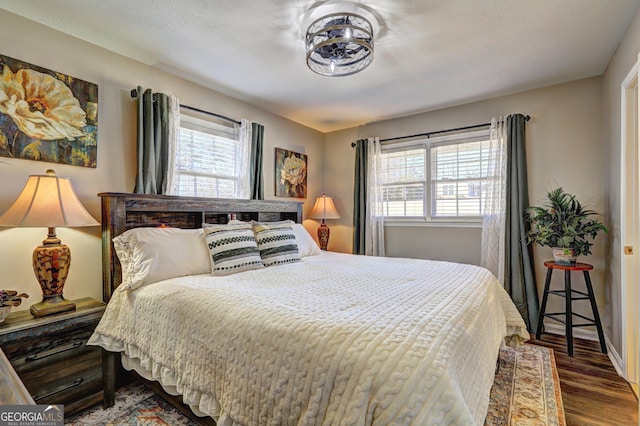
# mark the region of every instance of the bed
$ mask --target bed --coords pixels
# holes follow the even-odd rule
[[[123,365],[147,379],[158,381],[168,393],[180,396],[195,414],[213,418],[221,425],[347,424],[374,425],[403,424],[483,424],[500,346],[521,343],[529,337],[519,313],[496,279],[485,269],[470,265],[410,259],[379,258],[320,252],[296,237],[304,256],[297,261],[275,262],[270,266],[219,276],[203,273],[152,280],[132,289],[122,284],[122,265],[115,253],[114,238],[131,234],[130,229],[162,226],[197,230],[204,222],[215,226],[235,220],[244,221],[302,223],[301,203],[276,201],[244,201],[107,193],[102,196],[104,295],[110,304],[89,343],[121,355]],[[115,357],[107,358],[105,400],[112,401],[115,384]],[[184,254],[186,250],[176,242],[174,253]]]

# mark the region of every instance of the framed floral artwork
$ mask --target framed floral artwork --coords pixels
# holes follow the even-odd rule
[[[275,148],[275,196],[282,197],[307,198],[307,155],[279,148]]]
[[[98,113],[98,85],[5,56],[0,56],[0,156],[95,168],[97,164]]]

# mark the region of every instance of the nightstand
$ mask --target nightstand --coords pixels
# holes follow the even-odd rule
[[[29,392],[37,404],[64,404],[66,416],[101,401],[103,397],[102,386],[102,348],[85,345],[104,313],[105,304],[90,298],[74,300],[77,310],[39,318],[34,318],[28,310],[11,313],[0,326],[0,346]]]

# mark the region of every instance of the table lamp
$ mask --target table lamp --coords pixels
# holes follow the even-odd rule
[[[326,251],[327,249],[330,233],[329,227],[325,224],[325,219],[339,219],[340,217],[336,209],[332,198],[324,194],[320,197],[318,197],[310,214],[310,218],[317,219],[322,219],[322,222],[317,231],[320,248]]]
[[[56,237],[55,227],[60,226],[74,227],[95,226],[100,225],[85,209],[80,202],[69,179],[56,176],[54,170],[47,170],[45,175],[30,175],[21,193],[8,210],[0,218],[0,226],[23,227],[48,227],[48,235],[41,246],[36,247],[33,253],[33,268],[42,290],[43,300],[30,307],[31,314],[36,317],[75,310],[75,304],[63,298],[63,290],[70,265],[70,249]]]

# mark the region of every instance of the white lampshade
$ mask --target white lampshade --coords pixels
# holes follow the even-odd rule
[[[56,176],[54,170],[47,170],[46,175],[30,175],[21,193],[11,206],[0,218],[0,226],[25,227],[74,227],[95,226],[100,225],[85,209],[78,198],[69,179]]]
[[[310,214],[310,218],[315,219],[339,219],[340,217],[336,209],[333,201],[331,197],[326,196],[326,194],[321,195],[323,196],[318,197],[312,210]]]

